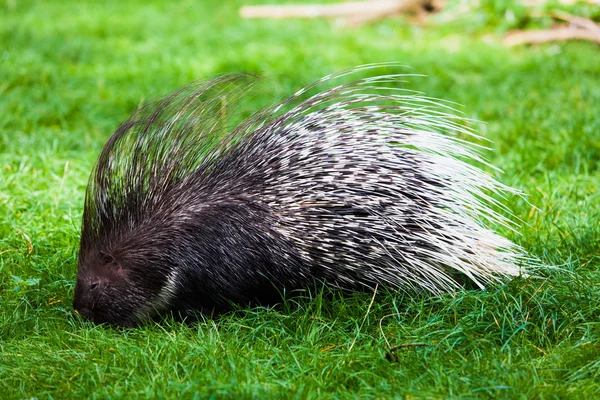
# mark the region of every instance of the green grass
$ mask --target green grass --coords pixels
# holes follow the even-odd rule
[[[0,398],[208,398],[599,398],[600,386],[600,51],[588,42],[505,49],[500,41],[503,30],[523,25],[490,5],[456,22],[412,26],[396,18],[351,30],[323,20],[243,21],[237,17],[237,4],[222,1],[132,2],[113,1],[86,3],[67,0],[59,2],[9,1],[0,3],[0,346]],[[518,199],[508,199],[507,204],[525,224],[520,235],[503,232],[558,270],[544,271],[540,279],[519,279],[482,291],[463,291],[438,297],[379,294],[369,309],[371,295],[342,296],[317,294],[311,299],[295,299],[270,309],[245,310],[191,325],[168,321],[131,330],[92,325],[74,317],[71,307],[81,213],[87,177],[104,142],[117,125],[141,103],[195,80],[229,72],[256,72],[271,77],[275,99],[325,74],[360,64],[396,60],[429,77],[411,79],[407,87],[462,104],[465,115],[488,123],[474,125],[493,142],[496,152],[488,154],[491,162],[506,171],[497,178],[528,193],[540,212]],[[390,355],[389,346],[423,342],[427,346],[399,348]]]

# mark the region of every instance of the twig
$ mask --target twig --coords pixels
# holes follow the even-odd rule
[[[373,22],[379,20],[398,14],[398,11],[396,9],[389,11],[384,11],[377,13],[365,13],[347,16],[344,19],[343,24],[349,26],[358,26],[369,22]]]
[[[385,356],[388,361],[392,362],[392,361],[396,362],[400,360],[395,352],[395,351],[402,348],[416,347],[431,346],[430,344],[422,343],[403,343],[405,344],[398,345],[391,347],[387,354]]]
[[[558,3],[564,5],[571,5],[579,3],[586,4],[596,5],[600,5],[600,0],[558,0]],[[549,2],[548,0],[525,0],[521,3],[525,6],[531,6],[529,7],[543,5]]]
[[[545,30],[517,31],[508,33],[504,39],[504,44],[507,46],[515,46],[525,44],[535,44],[555,41],[578,40],[586,40],[600,43],[600,32],[596,32],[586,29],[575,29],[571,27],[560,27],[555,29]]]
[[[424,343],[405,343],[403,344],[397,345],[390,348],[390,352],[392,352],[396,350],[401,348],[418,347],[430,346],[430,344]]]
[[[290,18],[296,17],[303,18],[332,17],[349,16],[364,13],[377,13],[395,10],[399,5],[399,1],[395,0],[379,0],[370,2],[368,1],[348,2],[333,4],[315,4],[307,5],[301,4],[279,5],[267,5],[243,6],[240,10],[241,16],[245,18]]]
[[[418,13],[427,10],[435,10],[440,8],[444,5],[444,0],[374,0],[370,1],[363,1],[345,2],[334,4],[312,4],[268,5],[243,6],[240,10],[240,15],[245,18],[306,18],[329,17],[340,17],[359,18],[367,20],[384,17],[390,15],[408,13]]]
[[[554,18],[563,20],[568,22],[574,27],[585,29],[596,32],[600,33],[600,26],[590,19],[572,15],[568,13],[560,11],[553,11],[552,15]]]

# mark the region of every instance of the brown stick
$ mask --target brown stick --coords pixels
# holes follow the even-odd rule
[[[586,4],[596,5],[600,5],[600,0],[558,0],[558,3],[564,5],[571,5],[579,3]],[[543,5],[549,2],[549,0],[526,0],[522,1],[523,6],[527,6],[531,7],[536,6]]]
[[[555,11],[551,13],[553,17],[570,23],[574,27],[585,29],[595,32],[600,33],[600,26],[593,21],[587,18],[572,15],[568,13],[559,11]]]
[[[337,4],[291,5],[269,5],[243,6],[240,10],[240,15],[245,18],[304,18],[327,17],[345,17],[366,14],[385,15],[401,13],[417,12],[430,2],[426,0],[373,0],[371,1],[365,1],[345,2]]]
[[[375,13],[355,15],[346,17],[343,23],[348,26],[355,26],[387,18],[391,16],[402,14],[411,14],[415,16],[415,20],[412,22],[421,23],[430,14],[442,10],[445,6],[445,0],[422,0],[413,6],[400,9],[396,9],[392,11],[388,12]]]
[[[571,27],[561,27],[556,29],[544,30],[518,31],[509,33],[504,37],[504,44],[507,46],[515,46],[525,44],[535,44],[555,41],[578,40],[586,40],[600,43],[600,33],[585,29],[575,29]]]
[[[398,14],[398,12],[395,8],[394,10],[377,13],[364,13],[353,15],[346,16],[343,21],[343,25],[350,26],[358,26],[367,23],[383,19]]]

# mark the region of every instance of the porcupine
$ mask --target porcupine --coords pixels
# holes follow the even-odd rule
[[[476,147],[455,134],[477,136],[439,102],[398,86],[405,75],[384,75],[347,82],[310,96],[306,93],[348,74],[379,67],[366,65],[344,73],[330,75],[303,89],[276,106],[264,109],[228,130],[228,117],[247,95],[254,79],[244,75],[229,75],[187,87],[134,113],[108,140],[91,175],[86,194],[73,308],[93,321],[132,326],[169,310],[180,315],[219,313],[236,304],[270,304],[281,299],[282,292],[310,288],[320,281],[331,287],[352,290],[371,290],[378,286],[401,291],[426,291],[438,293],[455,289],[468,280],[480,287],[506,276],[518,276],[527,256],[522,248],[486,227],[490,223],[516,229],[512,216],[491,194],[517,193],[467,162],[483,162]]]

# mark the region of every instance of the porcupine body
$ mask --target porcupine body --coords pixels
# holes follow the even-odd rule
[[[467,279],[481,287],[504,276],[520,275],[519,263],[527,258],[521,248],[487,228],[486,222],[514,226],[509,219],[492,210],[492,193],[513,192],[465,161],[481,161],[473,147],[458,139],[453,133],[473,134],[441,106],[427,97],[397,88],[402,75],[389,75],[359,80],[309,96],[305,93],[345,74],[327,76],[278,105],[267,109],[228,129],[228,118],[252,85],[250,76],[231,75],[187,87],[168,98],[139,110],[115,132],[105,145],[90,178],[85,204],[74,303],[76,311],[97,322],[132,325],[166,310],[178,312],[218,312],[229,309],[231,304],[270,303],[280,300],[282,292],[308,288],[319,282],[349,290],[371,289],[378,285],[394,290],[441,292],[454,289]]]

